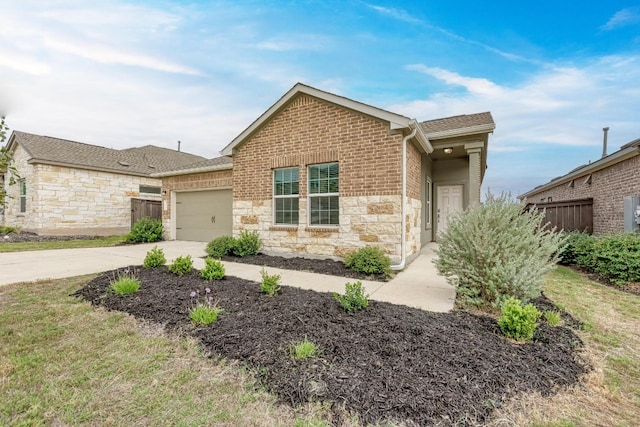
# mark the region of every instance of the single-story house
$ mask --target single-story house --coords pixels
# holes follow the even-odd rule
[[[7,205],[0,216],[0,225],[19,227],[23,230],[45,235],[62,235],[77,234],[100,235],[125,234],[130,230],[132,219],[138,213],[145,215],[137,209],[148,209],[156,205],[159,218],[162,180],[151,176],[155,173],[205,160],[203,157],[149,145],[143,147],[118,150],[61,139],[14,131],[7,142],[7,148],[13,153],[14,163],[20,178],[16,185],[8,185],[9,179],[3,176],[1,180],[8,193]]]
[[[368,245],[380,246],[399,267],[415,256],[423,245],[436,239],[438,232],[446,229],[448,214],[480,201],[480,190],[486,167],[488,136],[496,127],[489,112],[419,122],[414,119],[301,84],[296,84],[222,150],[221,158],[153,175],[162,178],[163,217],[168,239],[208,240],[223,235],[237,235],[243,230],[259,231],[265,252],[341,257],[353,250]]]
[[[598,235],[608,234],[625,231],[625,197],[640,196],[640,138],[621,146],[619,150],[586,165],[579,166],[563,176],[558,177],[517,197],[538,207],[557,212],[551,223],[567,230],[587,228],[588,232]],[[590,221],[592,227],[583,227],[584,220]]]

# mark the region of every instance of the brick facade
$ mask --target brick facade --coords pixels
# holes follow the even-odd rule
[[[561,182],[556,186],[546,190],[530,194],[525,201],[532,203],[538,203],[551,201],[556,202],[587,198],[593,198],[593,232],[597,235],[609,234],[624,231],[624,196],[640,196],[640,154],[597,171],[585,174],[575,178],[572,184],[568,182]]]
[[[160,200],[160,195],[139,193],[139,185],[160,187],[162,183],[160,179],[141,177],[41,164],[28,164],[29,156],[18,144],[14,153],[14,164],[26,184],[26,212],[20,214],[19,185],[8,186],[8,203],[4,215],[4,226],[19,226],[23,231],[31,231],[46,235],[66,235],[73,234],[106,235],[124,234],[130,231],[131,221],[131,198],[141,198],[151,200]]]

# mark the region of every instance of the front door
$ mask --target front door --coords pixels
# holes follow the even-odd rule
[[[463,211],[463,185],[450,185],[448,186],[437,186],[437,231],[439,234],[446,231],[449,217],[452,213]]]

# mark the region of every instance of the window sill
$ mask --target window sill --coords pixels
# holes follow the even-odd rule
[[[305,231],[312,232],[338,232],[339,230],[339,225],[334,225],[336,226],[309,226],[305,227]]]
[[[298,230],[298,226],[294,225],[273,225],[269,227],[269,231],[296,231]]]

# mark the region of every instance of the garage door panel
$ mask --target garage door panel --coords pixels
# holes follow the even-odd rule
[[[176,236],[177,240],[209,241],[217,237],[232,234],[232,190],[211,190],[207,191],[176,193]]]

